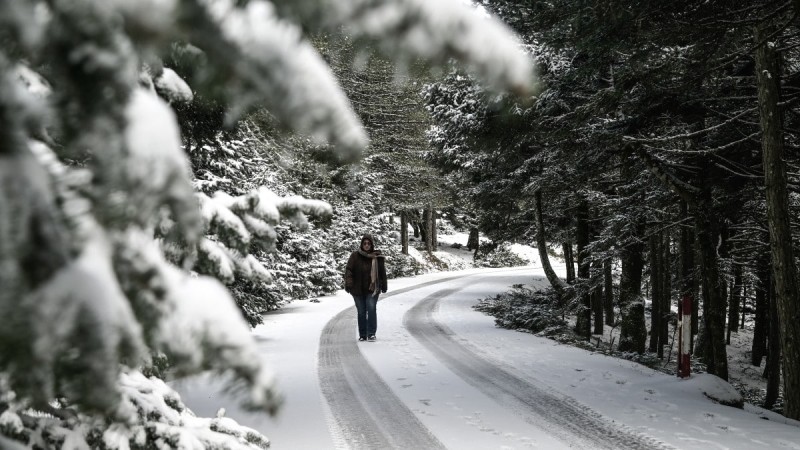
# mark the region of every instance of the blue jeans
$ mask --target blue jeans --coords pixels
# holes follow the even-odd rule
[[[376,335],[377,323],[376,306],[378,298],[378,295],[372,294],[368,294],[364,295],[353,295],[357,311],[359,336],[365,338],[371,335]]]

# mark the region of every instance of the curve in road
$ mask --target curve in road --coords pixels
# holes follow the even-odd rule
[[[456,340],[452,331],[445,325],[435,320],[434,315],[441,300],[468,286],[464,285],[440,290],[422,299],[405,314],[403,322],[409,333],[455,374],[488,396],[497,400],[536,427],[545,425],[551,435],[573,448],[598,449],[667,449],[672,448],[654,439],[613,423],[568,396],[553,393],[497,365]],[[353,335],[352,318],[354,306],[338,314],[326,324],[320,339],[319,356],[319,374],[321,391],[330,408],[340,438],[350,449],[398,448],[441,449],[445,447],[419,420],[372,368],[359,349]],[[383,298],[463,277],[456,276],[429,282],[395,291]]]
[[[405,314],[404,323],[409,333],[419,341],[445,365],[465,381],[492,398],[497,399],[522,414],[532,424],[540,426],[544,423],[553,436],[563,441],[572,447],[592,449],[665,449],[672,448],[651,438],[623,428],[611,422],[568,396],[552,393],[500,367],[458,342],[454,337],[454,333],[445,325],[436,321],[433,316],[441,300],[463,288],[439,290],[423,299]]]

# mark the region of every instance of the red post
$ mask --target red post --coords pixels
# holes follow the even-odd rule
[[[678,364],[678,377],[685,378],[690,376],[691,333],[692,303],[692,296],[686,293],[678,304],[679,332],[679,341],[678,345],[679,349]]]

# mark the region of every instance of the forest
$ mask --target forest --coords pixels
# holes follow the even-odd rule
[[[19,442],[80,448],[144,448],[156,441],[177,447],[190,414],[161,379],[209,370],[232,375],[232,388],[248,394],[248,407],[274,413],[282,402],[247,333],[265,314],[294,300],[329,294],[341,288],[341,268],[365,229],[371,231],[393,259],[390,279],[445,268],[434,256],[438,220],[468,231],[478,265],[508,264],[503,242],[536,244],[551,286],[545,302],[576,318],[574,332],[586,341],[612,326],[620,328],[619,351],[663,356],[679,298],[692,298],[693,359],[709,373],[728,380],[727,341],[746,323],[753,328],[751,359],[768,380],[763,406],[800,420],[800,294],[798,284],[800,145],[800,1],[682,2],[484,0],[479,2],[402,0],[295,1],[173,0],[112,1],[8,0],[0,4],[0,312],[0,447],[16,448]],[[261,448],[269,442],[221,419],[191,418],[210,433],[192,437],[208,447]],[[546,264],[555,245],[567,261],[567,279],[559,279]],[[426,265],[409,255],[411,249],[428,254]]]
[[[773,405],[782,387],[787,417],[797,417],[798,347],[795,343],[800,313],[796,280],[797,217],[796,100],[796,5],[790,2],[706,3],[682,2],[657,5],[626,2],[491,2],[490,8],[507,21],[530,45],[538,48],[542,93],[528,105],[495,97],[492,102],[469,102],[483,93],[465,92],[458,76],[430,88],[425,95],[440,126],[433,140],[447,169],[470,185],[484,231],[501,235],[539,234],[537,242],[563,242],[578,269],[567,277],[572,291],[560,293],[580,303],[576,331],[588,337],[614,321],[617,307],[621,330],[621,350],[663,352],[668,318],[684,295],[694,299],[694,357],[704,362],[707,372],[728,380],[726,345],[747,312],[755,320],[751,362],[758,367],[764,361],[769,382],[765,404]],[[652,308],[649,345],[642,300],[642,277],[649,279]],[[464,129],[462,120],[451,120],[454,112],[478,118],[478,125]],[[620,267],[619,286],[610,285],[610,265]],[[563,291],[560,280],[552,279],[553,289]],[[615,294],[603,296],[610,286]]]

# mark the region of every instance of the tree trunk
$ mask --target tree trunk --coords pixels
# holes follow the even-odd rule
[[[765,408],[770,409],[774,406],[779,394],[780,387],[781,359],[781,328],[779,324],[779,316],[774,281],[769,285],[768,298],[769,307],[768,342],[768,351],[765,372],[765,376],[767,379],[767,385],[764,403]]]
[[[614,296],[613,289],[613,281],[611,259],[606,259],[603,264],[604,280],[604,299],[605,321],[606,325],[613,326],[614,324],[614,307],[613,300]]]
[[[642,354],[645,350],[647,333],[644,312],[644,305],[641,293],[642,272],[644,267],[644,244],[638,239],[642,234],[642,226],[638,225],[635,240],[621,251],[622,269],[619,291],[619,302],[621,321],[620,340],[618,348],[621,351],[632,351]]]
[[[431,235],[431,246],[434,251],[438,250],[438,235],[437,216],[437,212],[435,208],[431,207],[430,212],[430,217],[431,223],[430,227]]]
[[[574,257],[572,249],[572,242],[564,242],[562,246],[566,268],[566,280],[567,284],[573,284],[576,277],[574,263],[575,265]]]
[[[659,358],[663,358],[663,350],[668,338],[668,319],[670,311],[670,294],[669,251],[669,242],[667,236],[662,230],[650,237],[650,256],[652,299],[650,340],[649,351],[656,353]]]
[[[729,300],[728,278],[727,274],[718,262],[719,274],[720,279],[719,284],[721,301],[724,302],[725,320],[724,332],[726,345],[730,344],[730,328],[727,323]],[[729,228],[726,223],[719,223],[720,231],[720,239],[717,246],[718,260],[729,260],[729,242],[730,238],[729,233]]]
[[[694,278],[695,261],[694,254],[695,251],[693,230],[684,224],[680,229],[680,276],[681,274],[679,302],[686,295],[690,296],[693,300],[691,331],[692,339],[697,334],[698,328],[698,307],[696,285]],[[685,201],[681,201],[681,217],[689,217],[688,207]],[[690,342],[690,348],[693,348],[694,342]]]
[[[751,358],[751,363],[756,366],[760,366],[763,358],[766,353],[767,333],[768,328],[769,308],[768,295],[771,281],[770,274],[769,257],[766,256],[758,262],[757,275],[758,283],[755,289],[755,304],[754,325]]]
[[[760,120],[762,132],[762,159],[765,177],[766,204],[772,261],[772,273],[779,320],[782,352],[784,360],[784,412],[786,417],[800,420],[800,303],[798,299],[797,275],[793,253],[788,204],[786,169],[783,159],[784,147],[783,141],[782,114],[779,104],[780,98],[780,56],[772,42],[767,42],[776,28],[770,24],[763,23],[756,27],[755,37],[757,42],[763,42],[756,50],[756,66]]]
[[[651,323],[650,332],[649,351],[655,353],[660,345],[659,341],[660,337],[660,325],[662,316],[661,303],[661,292],[662,282],[661,277],[660,254],[661,250],[660,245],[660,237],[658,233],[655,233],[649,237],[650,276],[651,296]]]
[[[701,337],[702,348],[701,355],[706,364],[708,373],[716,375],[724,380],[728,380],[727,354],[724,336],[725,326],[727,299],[721,295],[720,277],[718,264],[717,245],[719,238],[719,230],[718,219],[711,209],[711,195],[708,189],[703,189],[698,207],[695,212],[697,235],[696,241],[700,251],[700,263],[704,296],[704,326],[702,331],[705,335]]]
[[[542,212],[542,196],[541,191],[535,191],[535,209],[536,233],[537,247],[544,272],[550,284],[560,298],[564,295],[566,286],[562,280],[555,273],[550,262],[546,244]]]
[[[434,249],[433,246],[433,217],[432,208],[429,206],[424,209],[423,216],[423,224],[424,234],[423,236],[425,244],[425,248],[428,253],[432,253]]]
[[[409,254],[408,248],[409,244],[408,231],[408,220],[407,213],[404,209],[400,214],[400,223],[401,245],[401,253],[405,255]]]
[[[591,278],[597,286],[593,289],[591,297],[592,313],[594,318],[593,325],[593,335],[602,335],[604,331],[604,323],[603,318],[604,306],[603,285],[598,281],[602,279],[603,271],[603,263],[599,261],[592,262]]]
[[[670,262],[671,261],[670,246],[670,234],[662,232],[662,250],[660,253],[662,272],[662,284],[661,313],[662,318],[660,324],[660,335],[659,337],[660,345],[657,352],[660,359],[664,357],[664,347],[668,344],[669,330],[669,323],[672,288],[672,282]]]
[[[479,245],[479,232],[478,228],[474,227],[470,229],[470,231],[467,243],[467,250],[476,250]]]
[[[589,243],[589,210],[587,202],[582,199],[579,203],[576,216],[576,241],[577,247],[578,279],[580,283],[588,284],[590,277],[590,262],[587,247]],[[591,293],[585,289],[581,297],[581,304],[577,314],[575,332],[587,340],[591,338]]]

